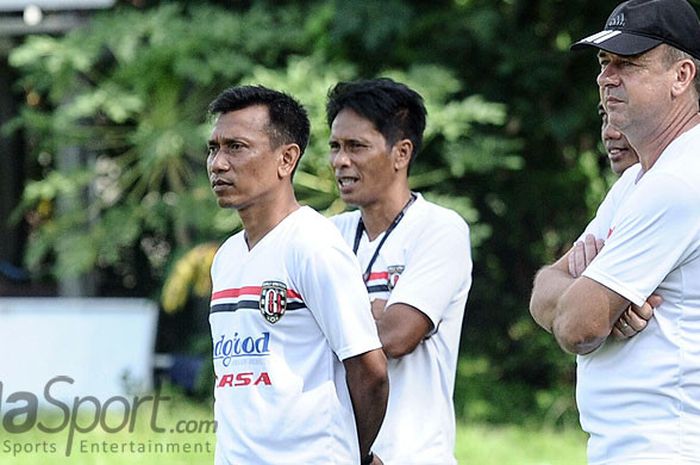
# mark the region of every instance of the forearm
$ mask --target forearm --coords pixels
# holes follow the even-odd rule
[[[530,313],[537,324],[547,331],[551,333],[553,328],[553,324],[557,314],[557,305],[561,297],[574,281],[570,274],[553,265],[542,268],[537,274],[534,281],[530,304]]]
[[[357,429],[361,457],[367,456],[382,424],[385,415],[389,390],[389,384],[386,372],[386,358],[380,348],[357,357],[352,358],[345,361],[347,383],[353,407]],[[355,360],[362,356],[365,360]]]
[[[579,354],[587,354],[598,348],[611,333],[613,325],[628,306],[630,302],[620,295],[593,280],[586,277],[582,277],[575,280],[574,284],[567,289],[563,296],[559,299],[553,324],[553,332],[560,346],[568,352]]]
[[[604,245],[603,241],[588,234],[583,242],[578,242],[562,257],[552,265],[542,268],[535,277],[530,304],[530,311],[535,321],[546,330],[553,333],[558,343],[565,351],[578,354],[585,354],[591,352],[601,345],[610,334],[614,324],[630,303],[624,298],[594,281],[582,276],[583,272],[598,254]]]
[[[602,344],[609,334],[612,328],[609,324],[606,312],[596,312],[592,309],[601,309],[609,307],[605,294],[589,293],[585,292],[590,283],[582,282],[575,286],[571,286],[558,301],[552,324],[552,331],[558,343],[562,349],[570,353],[582,355],[593,351]]]
[[[378,334],[383,346],[384,352],[388,358],[399,358],[413,352],[416,348],[433,329],[433,324],[426,314],[413,306],[403,303],[395,303],[380,312],[375,312],[375,318]],[[382,300],[379,304],[383,306],[387,302]],[[375,310],[373,302],[373,313]]]

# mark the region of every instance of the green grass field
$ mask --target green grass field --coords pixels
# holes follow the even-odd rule
[[[544,431],[513,426],[459,425],[457,435],[456,454],[460,465],[586,465],[585,447],[586,443],[586,435],[579,430],[557,431]]]
[[[152,431],[152,411],[146,411],[136,418],[133,432],[128,432],[128,425],[118,432],[107,433],[98,426],[93,431],[83,432],[75,427],[71,437],[68,426],[58,433],[45,433],[35,427],[24,433],[10,434],[4,430],[0,440],[0,465],[35,465],[39,464],[102,465],[142,464],[195,465],[213,463],[214,434],[207,431],[212,415],[207,407],[176,398],[158,411],[154,425],[162,432]],[[541,431],[512,426],[490,426],[482,425],[458,425],[456,454],[461,465],[585,465],[585,435],[579,431]],[[106,418],[103,423],[109,428],[117,430],[125,417],[117,414]],[[93,420],[91,411],[75,423],[83,431],[89,430]],[[50,428],[55,428],[61,424],[62,418],[43,418],[38,420]],[[70,444],[70,456],[65,454]]]

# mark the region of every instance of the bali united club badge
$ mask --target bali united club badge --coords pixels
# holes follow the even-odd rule
[[[396,285],[401,274],[404,270],[406,266],[400,265],[396,265],[387,267],[388,274],[387,281],[388,288],[391,292]]]
[[[285,283],[278,281],[265,281],[262,284],[259,306],[261,314],[269,323],[274,324],[284,315],[287,304],[287,287]]]

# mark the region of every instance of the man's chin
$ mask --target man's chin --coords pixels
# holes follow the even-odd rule
[[[241,207],[236,203],[229,199],[219,197],[217,200],[218,206],[221,208],[238,210]]]
[[[611,161],[610,165],[612,170],[616,175],[620,175],[624,173],[627,169],[633,165],[634,163],[630,164],[629,162],[624,161],[620,160],[622,161]]]
[[[357,207],[361,207],[362,202],[358,200],[357,196],[352,195],[348,194],[342,194],[341,192],[340,196],[341,200],[345,203],[350,206]]]

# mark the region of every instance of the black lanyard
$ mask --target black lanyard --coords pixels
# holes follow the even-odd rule
[[[388,228],[374,252],[363,275],[363,279],[366,284],[369,279],[372,267],[377,258],[384,243],[391,233],[396,227],[404,216],[407,210],[417,197],[414,193],[411,193],[410,199],[402,209],[396,216]],[[353,252],[357,255],[361,238],[365,228],[362,218],[360,217],[357,227],[354,241]]]

